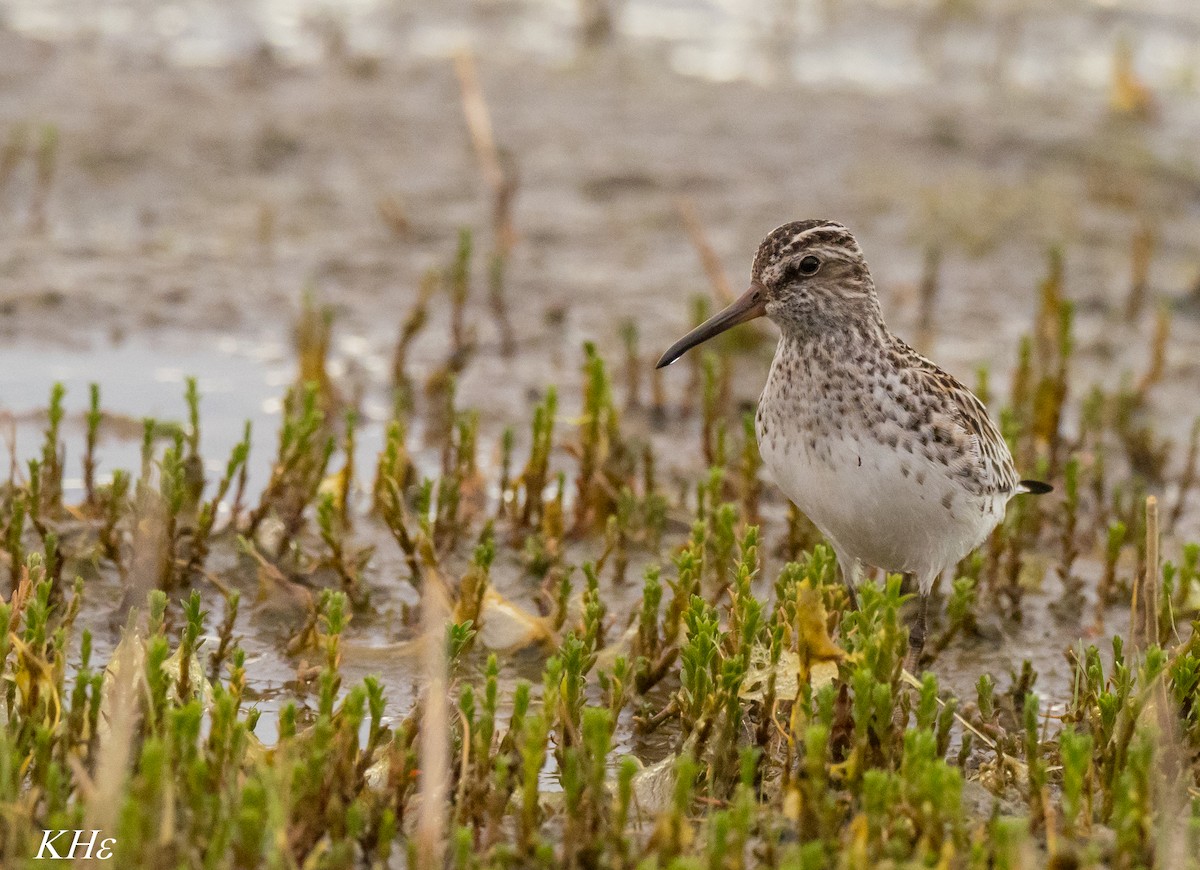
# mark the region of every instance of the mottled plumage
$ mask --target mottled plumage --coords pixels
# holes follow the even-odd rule
[[[890,333],[883,319],[871,275],[856,240],[844,226],[830,221],[810,220],[782,225],[763,240],[753,262],[751,287],[733,305],[693,331],[664,354],[659,366],[675,361],[687,349],[735,324],[764,314],[780,327],[781,337],[756,414],[756,430],[764,463],[782,490],[828,538],[834,549],[853,600],[863,563],[915,576],[921,595],[920,607],[909,636],[916,663],[924,638],[924,602],[934,580],[980,544],[1003,518],[1008,500],[1019,493],[1048,491],[1046,484],[1019,480],[1007,445],[981,403],[964,385]]]

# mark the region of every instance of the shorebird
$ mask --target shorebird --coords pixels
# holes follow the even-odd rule
[[[935,580],[981,544],[1003,519],[1008,501],[1018,494],[1049,492],[1049,484],[1018,478],[1009,448],[979,399],[959,381],[894,336],[884,322],[871,273],[855,238],[841,223],[809,219],[779,226],[763,240],[753,261],[751,285],[737,300],[673,344],[656,365],[666,367],[692,348],[734,326],[764,315],[782,332],[756,412],[756,434],[763,462],[780,488],[824,535],[834,550],[854,608],[864,564],[915,577],[920,596],[909,626],[908,664],[915,672],[923,649],[929,592]]]

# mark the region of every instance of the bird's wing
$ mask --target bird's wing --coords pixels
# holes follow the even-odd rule
[[[935,442],[955,448],[956,459],[950,465],[952,473],[969,489],[979,495],[1012,494],[1018,490],[1019,482],[1011,454],[1003,437],[978,398],[957,379],[897,339],[897,349],[906,359],[909,369],[928,386],[927,394],[941,397],[929,418]]]
[[[1008,445],[978,398],[959,383],[956,390],[953,406],[956,410],[959,424],[967,433],[974,446],[980,468],[980,483],[985,490],[997,493],[1013,493],[1017,490],[1019,481]]]

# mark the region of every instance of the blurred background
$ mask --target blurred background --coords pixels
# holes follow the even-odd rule
[[[220,463],[250,417],[258,440],[271,445],[281,389],[295,377],[290,335],[304,294],[333,310],[333,371],[372,422],[389,418],[388,378],[398,335],[431,269],[448,267],[467,232],[475,254],[464,309],[473,362],[459,371],[458,404],[480,408],[485,432],[522,419],[545,385],[577,381],[581,341],[593,340],[611,357],[633,348],[649,364],[704,307],[743,287],[757,242],[778,223],[811,216],[838,219],[855,231],[872,266],[891,327],[971,384],[982,365],[1002,388],[1020,335],[1028,331],[1052,250],[1062,253],[1065,292],[1076,302],[1080,386],[1147,371],[1166,322],[1169,335],[1154,407],[1166,436],[1186,441],[1200,385],[1200,6],[1188,0],[724,0],[448,0],[187,0],[183,2],[0,1],[0,414],[19,455],[37,448],[50,383],[65,381],[70,424],[80,427],[89,381],[103,383],[105,407],[131,415],[180,416],[184,375],[200,375],[211,455]],[[440,295],[408,351],[408,364],[423,377],[443,367],[456,315]],[[140,426],[130,425],[127,443],[111,428],[106,465],[134,465]],[[757,361],[735,371],[738,396],[752,401],[766,372]],[[670,371],[660,387],[674,397],[687,388],[687,372]]]

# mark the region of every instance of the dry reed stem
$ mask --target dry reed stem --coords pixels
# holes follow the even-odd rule
[[[1147,297],[1149,270],[1155,247],[1155,236],[1153,230],[1143,223],[1133,235],[1131,247],[1131,282],[1129,295],[1126,304],[1126,318],[1132,321],[1140,317]]]
[[[1145,505],[1146,535],[1146,552],[1144,576],[1140,573],[1135,572],[1131,595],[1131,605],[1129,631],[1129,639],[1135,650],[1140,651],[1147,645],[1158,645],[1158,584],[1159,558],[1159,524],[1157,500],[1155,496],[1148,496]],[[1141,609],[1145,610],[1144,616],[1138,616]]]
[[[709,241],[703,226],[690,199],[682,196],[676,202],[676,206],[690,239],[698,254],[705,272],[713,288],[716,297],[722,306],[730,304],[737,297],[719,258]]]
[[[92,800],[88,801],[87,814],[89,830],[111,831],[115,830],[129,769],[138,717],[140,678],[143,672],[143,662],[134,654],[135,643],[119,643],[115,662],[118,672],[112,681],[104,690],[108,695],[108,731],[100,733]],[[127,625],[126,631],[140,633],[132,618]]]
[[[455,69],[459,82],[464,115],[474,150],[479,161],[486,181],[493,190],[498,190],[505,181],[496,145],[490,116],[479,81],[474,55],[469,49],[464,49],[455,56]]]
[[[126,623],[125,636],[115,652],[116,673],[103,689],[106,696],[103,706],[107,713],[107,733],[101,728],[93,786],[93,800],[88,802],[87,815],[89,830],[114,831],[116,827],[128,776],[140,717],[140,697],[144,689],[144,654],[137,655],[137,650],[144,650],[142,608],[155,584],[158,555],[156,545],[161,546],[165,522],[160,512],[152,511],[137,522],[134,541],[134,553],[151,552],[152,558],[133,558],[127,583],[127,599],[133,603]]]
[[[1192,790],[1187,782],[1188,777],[1179,775],[1187,769],[1191,753],[1179,728],[1179,710],[1168,691],[1168,676],[1161,670],[1146,688],[1147,698],[1139,717],[1140,723],[1149,726],[1153,747],[1154,764],[1151,774],[1152,835],[1157,866],[1167,868],[1188,866],[1188,834],[1187,807]],[[1147,510],[1155,499],[1150,496]]]
[[[955,711],[953,718],[969,731],[986,746],[993,751],[999,751],[995,742]],[[906,668],[901,668],[900,680],[919,692],[923,687],[923,683]],[[940,696],[936,700],[939,706],[944,708],[947,704]],[[1023,762],[1015,761],[1017,767],[1023,770],[1026,766]]]
[[[517,191],[518,181],[515,158],[511,153],[497,145],[490,113],[480,84],[474,54],[468,49],[464,49],[455,56],[455,68],[459,83],[464,116],[474,151],[486,183],[492,193],[492,216],[494,239],[494,255],[503,263],[515,244],[517,236],[512,219],[512,205]],[[512,349],[511,327],[506,325],[502,330],[509,353]],[[503,310],[502,300],[495,300],[493,305]]]
[[[515,170],[506,171],[505,162],[496,143],[491,118],[479,81],[474,56],[469,50],[465,49],[455,56],[455,67],[459,82],[464,115],[474,150],[485,180],[493,195],[493,216],[497,250],[506,255],[515,242],[515,232],[511,219],[511,204],[516,188]],[[513,161],[510,155],[506,161],[511,165]]]
[[[380,197],[376,202],[376,209],[379,216],[394,238],[398,240],[407,238],[411,231],[411,224],[403,203],[399,196],[392,194]]]
[[[1162,380],[1166,369],[1166,351],[1170,336],[1171,319],[1169,311],[1165,306],[1159,308],[1156,316],[1154,332],[1151,341],[1151,359],[1147,370],[1137,385],[1136,393],[1139,399],[1144,401],[1150,389]]]
[[[1152,495],[1146,498],[1146,579],[1147,615],[1147,640],[1149,644],[1158,645],[1160,641],[1159,634],[1159,517],[1157,498]]]
[[[517,236],[512,216],[513,205],[518,188],[519,180],[516,158],[510,150],[503,148],[498,151],[497,159],[501,174],[501,182],[493,187],[492,221],[494,240],[494,256],[504,263],[516,242]]]
[[[449,612],[445,594],[424,584],[421,601],[421,620],[423,640],[422,663],[425,690],[419,736],[420,800],[416,825],[416,867],[420,870],[433,870],[444,866],[446,818],[450,773],[449,714],[447,697],[448,679],[445,645],[446,628]]]

